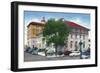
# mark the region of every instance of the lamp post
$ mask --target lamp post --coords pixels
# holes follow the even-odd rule
[[[80,59],[82,59],[82,43],[83,45],[82,41],[79,42],[80,48]]]

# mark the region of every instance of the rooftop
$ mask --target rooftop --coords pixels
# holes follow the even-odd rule
[[[64,23],[72,27],[79,28],[80,29],[84,29],[89,30],[89,29],[76,23],[69,21],[64,21]]]
[[[44,26],[46,24],[39,22],[30,22],[28,26],[26,27],[29,27],[31,25],[35,25]]]
[[[89,30],[89,29],[83,26],[73,22],[69,21],[66,21],[65,19],[64,23],[72,27],[82,29]],[[31,25],[35,25],[44,26],[45,24],[46,23],[36,22],[32,22],[28,24],[30,25],[26,26],[29,27]]]

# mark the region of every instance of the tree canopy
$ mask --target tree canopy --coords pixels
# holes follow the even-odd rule
[[[46,22],[43,32],[43,37],[45,37],[46,41],[46,42],[49,46],[52,42],[54,45],[55,46],[57,46],[55,47],[60,46],[66,45],[65,44],[70,31],[70,27],[61,20],[50,19]]]

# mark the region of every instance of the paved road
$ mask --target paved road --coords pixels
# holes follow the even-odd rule
[[[36,61],[41,61],[54,60],[69,60],[74,59],[72,60],[79,59],[81,58],[79,56],[73,57],[66,56],[62,57],[49,57],[37,55],[32,55],[28,53],[24,52],[24,60],[25,62]]]

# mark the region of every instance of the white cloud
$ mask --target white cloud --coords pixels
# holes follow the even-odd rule
[[[77,23],[81,23],[81,20],[78,18],[71,20],[75,22]]]

